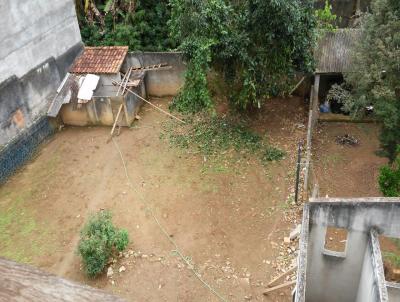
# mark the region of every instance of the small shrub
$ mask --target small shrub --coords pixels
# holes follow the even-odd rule
[[[86,273],[89,277],[94,278],[103,271],[111,255],[116,251],[122,252],[127,247],[129,240],[127,231],[122,229],[118,229],[113,225],[111,212],[103,211],[92,216],[81,231],[80,239],[78,247],[78,252],[82,259]]]
[[[381,192],[383,193],[385,197],[396,197],[400,196],[400,156],[398,155],[395,161],[392,166],[384,165],[386,166],[381,167],[378,181]],[[398,148],[398,152],[400,151]]]
[[[264,162],[269,161],[277,161],[281,160],[286,156],[286,152],[275,147],[269,146],[268,146],[263,156],[263,160]]]

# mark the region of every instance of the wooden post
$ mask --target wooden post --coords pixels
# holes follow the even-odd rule
[[[314,127],[319,115],[319,93],[320,79],[320,75],[316,73],[315,77],[313,95],[313,119],[314,117],[313,123],[313,127]]]
[[[276,283],[276,281],[277,281],[289,274],[297,269],[297,265],[294,266],[287,271],[278,276],[271,281],[269,282],[267,286],[269,287]]]
[[[290,281],[277,286],[272,288],[267,289],[263,294],[266,295],[269,293],[277,290],[280,289],[290,286],[297,283],[296,282],[294,279],[294,281]]]
[[[110,133],[111,137],[112,137],[115,130],[116,125],[119,119],[119,117],[121,113],[123,106],[123,104],[120,105],[120,106],[114,122],[112,129]]]

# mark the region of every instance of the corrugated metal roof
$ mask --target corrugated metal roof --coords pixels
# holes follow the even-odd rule
[[[47,114],[50,117],[56,117],[58,114],[63,104],[66,104],[72,101],[76,100],[79,88],[78,80],[77,76],[68,73],[64,79],[54,98],[49,107]]]
[[[118,73],[123,63],[128,51],[128,46],[108,46],[106,47],[85,47],[84,51],[75,61],[73,65],[70,70],[71,73],[78,73],[111,74]]]
[[[340,73],[352,71],[351,60],[351,51],[353,46],[361,38],[361,31],[357,29],[339,29],[334,32],[327,33],[325,37],[321,39],[315,52],[315,58],[317,66],[316,73]]]

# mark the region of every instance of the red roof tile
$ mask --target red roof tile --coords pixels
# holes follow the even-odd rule
[[[70,70],[71,73],[103,73],[110,74],[119,72],[128,51],[128,46],[107,46],[105,47],[85,47],[84,52],[80,56],[76,58],[74,63]]]

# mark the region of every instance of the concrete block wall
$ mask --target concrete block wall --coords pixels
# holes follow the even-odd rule
[[[400,238],[400,198],[360,198],[358,199],[311,199],[309,203],[304,206],[302,232],[300,240],[300,250],[298,262],[298,271],[295,300],[297,302],[308,302],[321,301],[330,302],[341,301],[346,302],[363,301],[397,301],[390,298],[399,296],[400,288],[386,283],[384,275],[382,259],[378,238],[378,234],[388,237]],[[326,229],[329,227],[346,229],[348,233],[344,252],[338,252],[325,250]]]
[[[146,72],[145,84],[147,95],[156,97],[175,96],[183,85],[184,83],[184,75],[186,68],[186,66],[183,61],[182,54],[179,52],[132,52],[128,54],[125,64],[123,67],[132,66],[136,67],[154,65],[162,63],[166,63],[172,66],[172,69],[152,71]]]
[[[55,0],[51,1],[43,0],[1,0],[0,5],[2,16],[0,20],[0,41],[2,41],[0,49],[0,147],[5,145],[18,138],[21,133],[30,127],[44,114],[51,99],[69,67],[82,48],[82,43],[74,6],[73,0]]]

